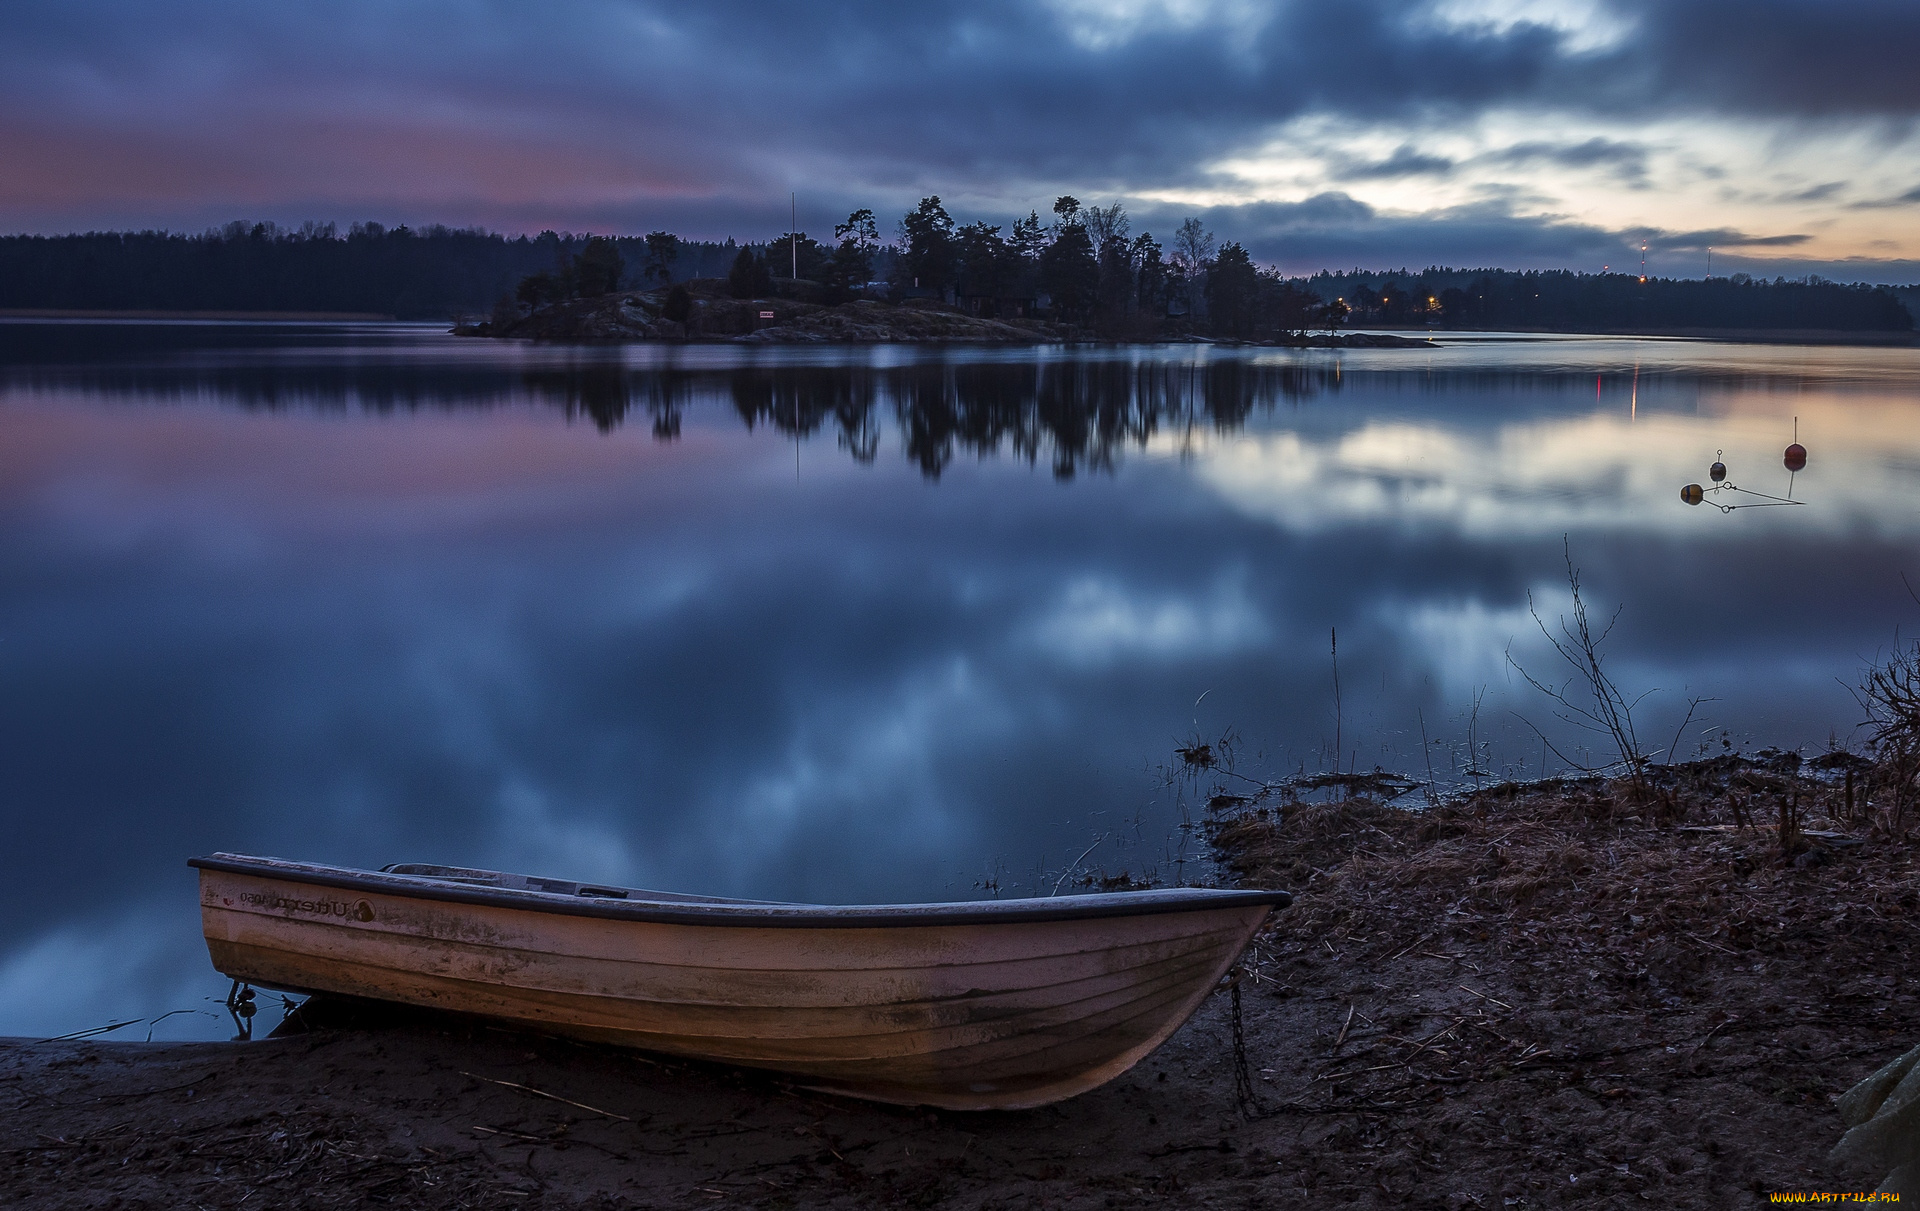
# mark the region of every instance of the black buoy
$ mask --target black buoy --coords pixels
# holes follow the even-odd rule
[[[1710,467],[1709,472],[1711,480],[1717,484],[1725,480],[1727,473],[1726,465],[1720,461],[1715,461]]]
[[[1704,500],[1704,492],[1700,484],[1695,483],[1686,485],[1681,489],[1680,497],[1687,505],[1699,505]]]
[[[1807,464],[1807,452],[1804,446],[1796,442],[1786,448],[1784,455],[1784,467],[1791,472],[1797,472],[1805,468]]]

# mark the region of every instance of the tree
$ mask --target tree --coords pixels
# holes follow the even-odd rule
[[[959,228],[955,240],[956,262],[956,293],[962,296],[995,300],[1007,293],[1016,268],[1017,257],[1000,234],[1000,227],[982,222]]]
[[[1321,301],[1315,311],[1315,317],[1326,331],[1331,334],[1348,318],[1351,309],[1344,298]]]
[[[1191,278],[1203,272],[1214,256],[1215,248],[1214,235],[1205,231],[1200,219],[1189,217],[1179,227],[1173,240],[1171,262],[1175,269],[1182,277]]]
[[[1120,203],[1115,202],[1105,209],[1095,206],[1087,209],[1081,217],[1087,228],[1090,240],[1096,248],[1104,248],[1110,240],[1126,240],[1129,232],[1130,222]]]
[[[1136,272],[1136,305],[1142,314],[1157,318],[1164,312],[1167,296],[1167,267],[1163,259],[1161,246],[1147,233],[1142,233],[1131,245],[1131,258]]]
[[[1118,235],[1109,235],[1100,245],[1097,259],[1098,273],[1095,301],[1096,318],[1100,327],[1107,332],[1116,334],[1125,327],[1132,314],[1135,301],[1135,268],[1130,244]],[[1091,242],[1092,232],[1090,227],[1088,235]],[[1099,214],[1096,207],[1091,213]]]
[[[692,312],[692,301],[689,293],[683,284],[675,284],[669,291],[662,309],[663,318],[676,322],[685,323]]]
[[[792,280],[797,265],[799,279],[821,281],[829,258],[826,250],[804,233],[786,233],[767,244],[766,258],[772,277]]]
[[[1064,217],[1053,240],[1040,255],[1039,284],[1051,297],[1054,317],[1067,322],[1083,322],[1091,310],[1099,283],[1099,264],[1085,226],[1074,217]],[[1070,216],[1078,214],[1076,202],[1072,210],[1064,213],[1057,203],[1055,212]]]
[[[559,283],[554,274],[546,272],[539,272],[523,277],[518,284],[515,293],[515,300],[530,313],[537,310],[542,306],[558,300],[561,296]]]
[[[617,291],[623,270],[623,261],[613,240],[605,237],[591,237],[573,263],[574,288],[580,297],[594,297]]]
[[[644,278],[650,282],[657,280],[663,284],[671,282],[673,264],[677,260],[680,249],[680,241],[676,235],[663,231],[655,231],[646,236],[647,261],[644,271]]]
[[[901,258],[898,273],[904,284],[942,293],[953,281],[954,224],[936,195],[922,199],[916,208],[906,214],[900,222]]]
[[[1206,272],[1206,296],[1211,319],[1216,330],[1231,336],[1244,339],[1252,335],[1259,275],[1244,248],[1235,241],[1221,248]]]
[[[1394,323],[1403,323],[1408,321],[1413,303],[1413,297],[1396,282],[1388,282],[1380,292],[1380,307],[1383,320]]]
[[[823,271],[823,280],[831,295],[838,300],[853,297],[871,278],[873,258],[879,247],[879,237],[874,216],[870,209],[862,208],[851,213],[845,222],[837,225],[834,230],[836,246]]]
[[[1276,331],[1283,336],[1297,338],[1303,335],[1317,315],[1318,298],[1281,277],[1277,271],[1269,271],[1261,275],[1263,290],[1256,325],[1263,329]]]
[[[729,292],[735,299],[748,299],[764,297],[772,292],[772,279],[764,260],[749,247],[741,246],[728,275]]]
[[[492,309],[489,322],[491,333],[498,335],[520,318],[518,306],[513,296],[503,292],[497,298]]]
[[[1045,231],[1036,213],[1030,211],[1029,216],[1015,224],[1009,237],[1008,244],[1013,253],[1029,265],[1036,265],[1040,255],[1047,242]]]

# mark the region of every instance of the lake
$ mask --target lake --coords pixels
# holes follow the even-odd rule
[[[1447,785],[1612,760],[1517,672],[1565,680],[1529,609],[1551,624],[1567,611],[1569,554],[1597,619],[1619,616],[1604,648],[1649,749],[1680,758],[1729,746],[1819,749],[1854,738],[1858,670],[1920,620],[1920,479],[1920,350],[1529,336],[1442,336],[1439,349],[1311,351],[1183,346],[992,349],[529,346],[452,338],[432,325],[0,321],[0,818],[7,840],[0,937],[0,1034],[44,1036],[181,1009],[153,1037],[225,1037],[186,857],[221,849],[361,866],[420,860],[763,899],[864,902],[1072,893],[1091,875],[1202,881],[1190,785],[1166,777],[1177,744],[1232,734],[1238,768],[1257,775],[1381,766]],[[1729,512],[1680,500],[1719,454],[1752,505]],[[1810,460],[1789,476],[1781,451],[1798,436]]]

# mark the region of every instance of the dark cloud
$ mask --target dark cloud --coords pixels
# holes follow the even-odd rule
[[[1920,204],[1920,186],[1916,186],[1902,194],[1889,198],[1860,201],[1850,204],[1849,209],[1881,209]]]
[[[1817,3],[1804,0],[1615,0],[1616,11],[1633,21],[1634,33],[1611,57],[1613,65],[1632,70],[1628,80],[1646,89],[1648,97],[1714,112],[1804,118],[1849,117],[1911,118],[1920,113],[1920,7],[1902,0],[1855,0],[1839,3]]]
[[[1234,9],[1191,22],[1149,12],[1127,22],[1020,0],[937,0],[911,5],[849,0],[795,6],[760,0],[588,0],[531,7],[458,0],[341,0],[298,7],[188,0],[169,3],[22,1],[0,18],[0,225],[38,229],[213,222],[237,216],[467,222],[518,229],[673,226],[693,236],[759,236],[781,228],[787,191],[808,193],[824,225],[859,203],[891,208],[929,191],[990,215],[1041,208],[1055,188],[1120,196],[1209,184],[1207,165],[1258,146],[1282,123],[1307,115],[1417,127],[1466,123],[1490,109],[1625,121],[1682,115],[1903,122],[1920,114],[1920,9],[1910,4],[1619,0],[1626,35],[1598,50],[1549,25],[1450,26],[1396,0],[1279,4],[1250,18]],[[1628,139],[1526,141],[1481,159],[1490,164],[1610,168],[1627,184],[1645,184],[1647,150]],[[1466,164],[1407,145],[1383,161],[1336,164],[1339,181],[1456,175]]]
[[[1198,212],[1209,227],[1241,239],[1256,259],[1302,273],[1325,267],[1444,264],[1541,268],[1619,263],[1642,239],[1658,233],[1619,231],[1561,219],[1516,214],[1505,204],[1491,203],[1408,215],[1380,211],[1343,193],[1324,193],[1298,203],[1262,203],[1211,208]],[[1136,226],[1171,227],[1185,211],[1144,207],[1136,216]]]
[[[1420,153],[1410,146],[1402,145],[1386,160],[1348,163],[1336,168],[1332,175],[1335,180],[1350,181],[1397,179],[1415,176],[1450,176],[1455,168],[1455,162],[1448,158]]]
[[[1311,272],[1327,267],[1447,264],[1555,267],[1620,256],[1624,237],[1595,226],[1517,216],[1501,205],[1455,208],[1416,215],[1385,213],[1342,193],[1325,193],[1297,203],[1261,203],[1210,208],[1196,212],[1214,230],[1244,243],[1255,259],[1294,272]],[[1144,207],[1136,216],[1136,227],[1171,228],[1187,211]]]
[[[1813,238],[1809,235],[1796,233],[1765,236],[1755,236],[1727,227],[1683,232],[1665,232],[1661,231],[1631,232],[1628,236],[1643,235],[1652,246],[1668,250],[1719,248],[1746,248],[1791,247],[1806,244]]]
[[[1547,163],[1566,168],[1610,168],[1621,178],[1634,182],[1644,181],[1647,175],[1648,149],[1640,144],[1595,137],[1579,142],[1563,143],[1530,140],[1479,157],[1484,163],[1520,166]]]

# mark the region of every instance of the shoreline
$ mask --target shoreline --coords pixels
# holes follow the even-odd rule
[[[380,313],[306,311],[182,310],[50,309],[0,309],[0,319],[118,319],[283,322],[399,322],[394,315]]]
[[[873,1105],[810,1092],[776,1076],[573,1043],[471,1017],[349,1004],[311,1030],[249,1043],[0,1042],[0,1150],[11,1154],[10,1205],[62,1211],[122,1199],[159,1205],[338,1206],[384,1197],[431,1209],[498,1200],[539,1207],[742,1205],[757,1207],[1190,1207],[1222,1210],[1289,1198],[1355,1206],[1538,1207],[1599,1198],[1702,1208],[1767,1190],[1870,1189],[1878,1176],[1827,1163],[1842,1129],[1835,1098],[1920,1039],[1920,988],[1910,976],[1920,885],[1915,845],[1889,834],[1842,762],[1819,770],[1767,753],[1654,769],[1648,792],[1595,778],[1491,786],[1416,808],[1372,798],[1216,802],[1205,826],[1217,860],[1246,886],[1287,885],[1297,896],[1249,950],[1237,991],[1214,994],[1166,1046],[1105,1087],[1041,1111],[965,1114]],[[1237,1106],[1233,1010],[1238,998],[1254,1107]]]
[[[1448,329],[1369,324],[1364,330],[1329,334],[1310,334],[1296,340],[1241,340],[1184,334],[1137,340],[1023,333],[1022,337],[939,337],[949,343],[1032,344],[1067,343],[1123,346],[1190,343],[1235,347],[1330,348],[1439,347],[1450,337],[1482,337],[1493,333],[1551,337],[1603,337],[1700,340],[1744,344],[1880,347],[1893,348],[1920,347],[1920,330],[1906,332],[1817,329],[1724,329],[1691,327],[1656,329]],[[452,316],[406,321],[385,313],[293,311],[16,308],[0,310],[0,321],[14,319],[197,321],[281,323],[302,322],[404,322],[454,325],[458,335],[492,335],[477,331],[479,325],[460,325]],[[580,336],[579,340],[666,339],[686,343],[913,343],[930,339],[909,336],[856,338],[835,342],[812,336],[786,336],[772,327],[744,333],[656,338]],[[540,336],[531,339],[562,340],[566,337]],[[768,300],[747,300],[756,307]]]

